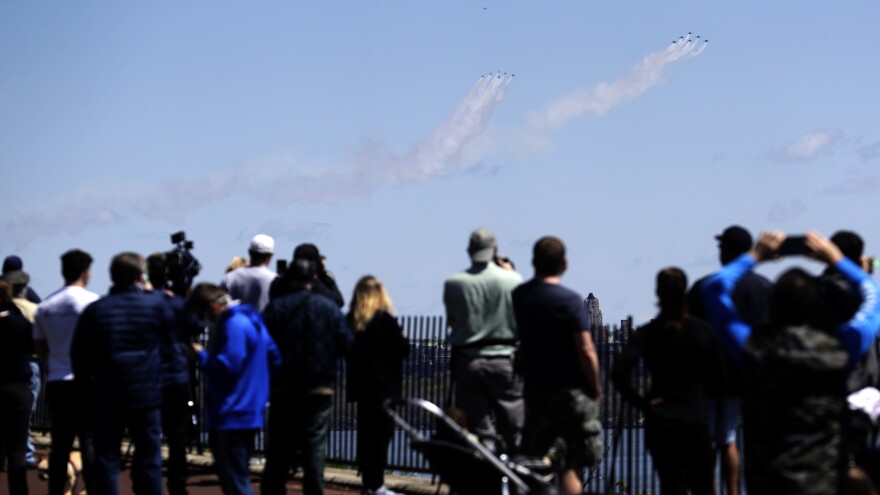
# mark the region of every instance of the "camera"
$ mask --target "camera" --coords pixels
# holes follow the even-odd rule
[[[803,255],[807,254],[811,251],[806,244],[804,236],[787,236],[777,249],[777,253],[782,256],[797,255]]]
[[[201,266],[198,260],[192,255],[191,251],[194,247],[194,243],[186,239],[186,235],[184,231],[181,231],[171,234],[171,243],[175,245],[175,248],[165,253],[167,258],[167,275],[169,283],[169,288],[173,293],[182,297],[186,297],[188,291],[192,284],[193,280],[201,270]]]

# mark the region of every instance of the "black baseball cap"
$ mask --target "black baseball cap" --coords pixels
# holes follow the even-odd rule
[[[744,228],[738,225],[734,225],[727,228],[720,234],[715,236],[719,243],[719,248],[727,251],[743,253],[751,249],[753,242],[752,235]]]

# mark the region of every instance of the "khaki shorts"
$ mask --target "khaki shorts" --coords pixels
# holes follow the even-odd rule
[[[601,424],[598,418],[599,408],[596,402],[579,389],[571,389],[534,399],[526,397],[526,412],[524,437],[526,450],[530,455],[543,456],[555,444],[564,449],[563,469],[581,469],[594,465],[602,455]]]

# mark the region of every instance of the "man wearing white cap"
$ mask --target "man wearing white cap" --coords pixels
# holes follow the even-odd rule
[[[220,285],[232,298],[238,300],[243,304],[248,304],[262,311],[269,302],[269,288],[273,280],[277,277],[276,273],[270,270],[268,266],[274,253],[274,247],[275,243],[273,238],[264,234],[258,234],[251,239],[249,247],[250,265],[233,270],[225,275]]]

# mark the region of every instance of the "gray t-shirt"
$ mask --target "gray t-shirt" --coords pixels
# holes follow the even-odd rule
[[[220,285],[232,298],[238,300],[243,304],[248,304],[262,311],[269,302],[269,289],[272,282],[278,275],[264,266],[253,267],[249,266],[236,269],[226,274]]]
[[[458,348],[464,356],[494,356],[511,354],[515,348],[514,344],[518,339],[511,297],[514,288],[522,282],[522,278],[518,273],[504,269],[493,263],[474,266],[465,271],[454,274],[446,280],[444,288],[444,303],[446,308],[447,322],[451,329],[451,333],[448,339],[450,344]],[[509,343],[481,345],[481,342],[505,342]]]

